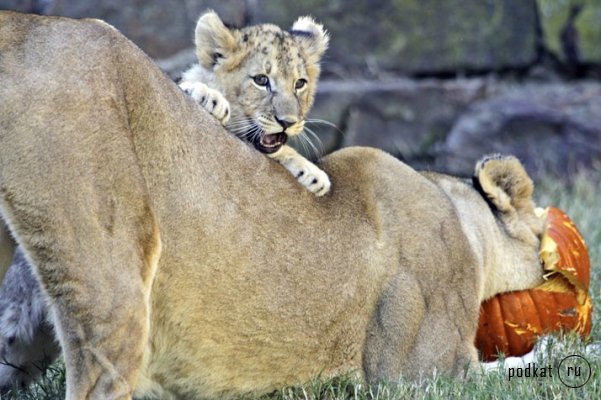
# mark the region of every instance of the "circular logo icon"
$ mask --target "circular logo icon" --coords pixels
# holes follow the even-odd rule
[[[589,380],[592,374],[592,370],[588,361],[583,357],[579,355],[571,355],[564,358],[558,366],[558,374],[560,379],[565,386],[572,388],[578,388],[584,386]]]

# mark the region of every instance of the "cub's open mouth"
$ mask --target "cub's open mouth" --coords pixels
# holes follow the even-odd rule
[[[266,154],[270,154],[275,152],[281,148],[287,141],[288,135],[282,132],[274,134],[262,134],[257,136],[253,143],[254,147],[261,152]]]

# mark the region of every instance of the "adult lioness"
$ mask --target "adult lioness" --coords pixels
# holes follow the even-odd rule
[[[469,185],[450,177],[420,174],[383,152],[362,148],[346,149],[328,157],[322,166],[335,183],[329,196],[318,198],[307,192],[282,168],[228,134],[163,75],[142,52],[110,26],[100,22],[0,13],[0,215],[3,229],[22,247],[49,300],[50,313],[66,358],[68,398],[131,398],[133,392],[186,398],[225,397],[250,392],[260,393],[317,376],[356,370],[369,381],[413,377],[436,370],[456,374],[477,357],[473,344],[480,300],[498,292],[535,286],[542,278],[536,250],[543,223],[533,214],[531,181],[515,158],[484,160],[477,169],[476,179],[487,200]],[[5,253],[14,243],[4,235]]]

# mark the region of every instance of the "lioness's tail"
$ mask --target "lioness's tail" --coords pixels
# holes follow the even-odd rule
[[[16,245],[8,230],[8,228],[0,212],[0,284],[3,279],[6,272],[10,266],[12,262]]]

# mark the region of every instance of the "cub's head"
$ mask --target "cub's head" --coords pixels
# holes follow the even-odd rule
[[[329,38],[322,26],[309,17],[301,17],[293,25],[290,31],[285,31],[274,25],[266,24],[237,29],[229,29],[214,12],[210,11],[199,17],[195,33],[196,48],[200,66],[211,73],[212,82],[225,96],[230,103],[231,117],[226,127],[231,132],[249,141],[260,151],[267,154],[275,153],[286,143],[288,136],[298,135],[303,131],[305,118],[313,103],[320,70],[319,62],[328,45]]]

